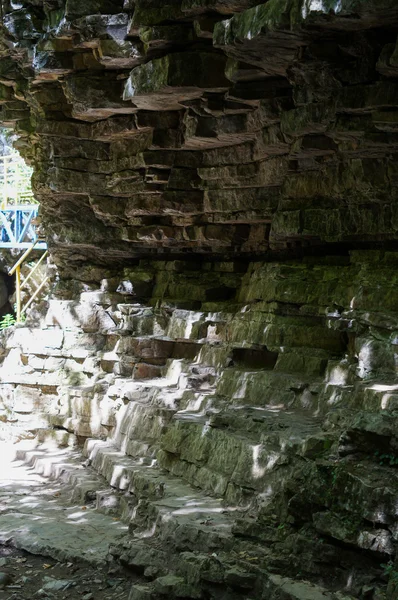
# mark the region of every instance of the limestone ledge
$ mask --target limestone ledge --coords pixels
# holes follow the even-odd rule
[[[234,262],[200,265],[200,273],[180,262],[141,262],[141,266],[102,282],[102,289],[82,292],[79,300],[52,299],[41,321],[3,333],[3,361],[0,369],[1,431],[17,439],[38,437],[40,444],[53,440],[65,447],[85,444],[85,458],[112,489],[90,479],[75,490],[97,498],[97,509],[116,515],[129,525],[131,542],[113,554],[138,572],[141,559],[155,572],[131,591],[134,599],[147,587],[154,598],[162,597],[157,579],[170,576],[170,595],[194,589],[197,598],[217,593],[205,570],[197,569],[203,553],[217,553],[219,565],[215,578],[237,593],[251,589],[254,598],[270,597],[274,578],[284,593],[305,593],[344,594],[348,571],[361,560],[348,597],[360,597],[370,584],[379,599],[387,589],[381,565],[394,560],[396,543],[396,460],[398,389],[396,383],[396,253],[355,251],[348,257],[274,263],[253,262],[245,271]],[[190,576],[180,552],[191,552],[196,565]],[[169,571],[164,571],[164,550],[170,553]],[[216,267],[218,288],[204,287],[213,285]]]
[[[0,73],[1,121],[18,131],[20,149],[35,168],[34,187],[42,206],[43,220],[53,258],[63,278],[74,276],[76,269],[89,265],[112,269],[142,257],[194,255],[265,257],[283,252],[296,253],[344,244],[348,247],[366,243],[395,243],[397,235],[396,192],[397,33],[398,15],[394,0],[372,1],[314,2],[306,0],[167,2],[139,0],[128,2],[53,0],[39,4],[24,0],[14,8],[5,6]]]

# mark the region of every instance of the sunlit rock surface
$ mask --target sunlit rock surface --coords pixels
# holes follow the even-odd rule
[[[20,449],[19,457],[41,470],[41,455],[63,446],[67,481],[76,488],[76,496],[129,525],[128,541],[112,546],[109,554],[140,575],[129,600],[170,598],[302,600],[395,599],[398,593],[397,535],[398,395],[398,248],[397,241],[398,7],[395,0],[268,0],[267,4],[249,0],[82,0],[22,1],[4,7],[0,67],[1,121],[19,132],[18,147],[35,168],[34,187],[41,209],[54,270],[52,299],[23,326],[2,334],[0,429],[2,437],[16,441],[31,438],[30,449]],[[77,447],[83,447],[86,469],[72,460]],[[60,478],[59,459],[44,474]]]

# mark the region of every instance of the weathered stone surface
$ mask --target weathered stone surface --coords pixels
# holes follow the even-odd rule
[[[33,185],[41,208],[56,280],[46,315],[2,335],[0,378],[0,435],[16,440],[37,435],[38,444],[54,441],[67,448],[60,461],[51,454],[52,467],[41,462],[45,446],[23,456],[45,474],[67,480],[74,488],[72,500],[92,503],[95,523],[110,514],[128,524],[130,535],[110,552],[138,575],[130,600],[172,598],[383,600],[396,594],[398,345],[397,212],[398,103],[397,72],[398,9],[395,1],[213,0],[88,0],[6,3],[1,35],[0,84],[1,121],[17,130],[20,150],[35,168]],[[17,524],[27,518],[33,539],[42,539],[46,531],[19,511],[0,516],[16,538],[24,538]],[[85,441],[86,466],[76,469],[70,449]],[[61,540],[43,546],[59,557]]]
[[[110,3],[94,0],[82,9],[76,2],[60,2],[56,11],[38,11],[29,4],[22,9],[6,8],[6,32],[19,49],[1,60],[4,85],[3,120],[14,124],[21,137],[20,146],[36,167],[35,186],[54,259],[63,277],[74,277],[74,264],[119,265],[144,254],[168,253],[255,255],[317,245],[396,239],[394,114],[397,103],[395,67],[397,17],[391,0],[378,7],[369,0],[363,3],[253,2],[228,2]],[[92,282],[93,270],[80,276]]]
[[[124,563],[135,564],[135,544],[147,539],[146,553],[160,542],[174,557],[167,572],[154,571],[157,584],[134,586],[133,594],[164,595],[163,576],[170,583],[169,596],[200,598],[206,587],[224,584],[238,593],[289,595],[293,598],[306,594],[335,593],[300,581],[304,577],[320,583],[335,581],[343,591],[348,571],[365,550],[369,564],[352,580],[354,598],[367,583],[366,568],[379,578],[382,562],[394,558],[397,533],[395,507],[397,485],[395,469],[397,444],[395,407],[396,383],[395,363],[397,319],[394,301],[396,255],[392,252],[353,251],[350,256],[251,264],[247,271],[236,262],[194,263],[143,260],[133,269],[105,281],[103,290],[82,292],[80,301],[51,300],[40,338],[33,345],[26,326],[8,334],[1,374],[4,422],[16,435],[54,426],[65,430],[58,442],[69,448],[71,433],[86,439],[87,462],[99,472],[114,490],[96,494],[98,512],[120,516],[129,526],[133,546],[125,552]],[[185,550],[218,554],[217,564],[204,566],[194,576],[178,557]],[[119,288],[130,294],[132,281],[151,281],[151,304],[111,290]],[[116,326],[86,333],[87,323],[103,309]],[[262,569],[277,570],[282,580],[261,579],[251,567],[249,551],[254,553]],[[99,488],[89,480],[79,484],[79,493],[91,497]],[[160,557],[145,566],[160,569]],[[233,558],[231,547],[242,553],[243,560]],[[69,319],[83,313],[90,319]],[[386,587],[380,579],[376,585],[381,591]],[[41,440],[49,435],[38,431]]]

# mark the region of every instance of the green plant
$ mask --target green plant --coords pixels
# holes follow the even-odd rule
[[[380,465],[383,465],[398,466],[398,456],[395,455],[391,453],[387,454],[388,453],[381,453],[377,450],[374,454],[374,455],[379,462]]]
[[[395,583],[398,583],[398,571],[394,569],[394,564],[391,560],[388,564],[380,564],[383,569],[383,574]]]
[[[0,330],[3,330],[11,326],[15,325],[16,321],[14,315],[10,314],[5,314],[0,321]]]

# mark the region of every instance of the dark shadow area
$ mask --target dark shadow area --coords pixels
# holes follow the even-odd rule
[[[270,351],[267,348],[259,349],[234,348],[232,352],[232,361],[235,366],[248,369],[264,369],[271,370],[274,368],[278,358],[278,353]]]

